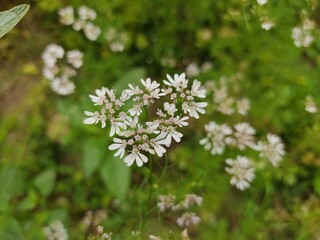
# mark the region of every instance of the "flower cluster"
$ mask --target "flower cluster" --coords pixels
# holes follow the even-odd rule
[[[141,79],[142,88],[133,84],[128,85],[129,88],[122,91],[120,97],[117,97],[115,89],[109,89],[105,87],[96,90],[96,95],[88,95],[94,104],[101,108],[100,111],[90,112],[85,110],[85,114],[88,118],[84,120],[84,124],[94,124],[101,123],[102,128],[106,127],[106,122],[110,123],[110,136],[114,136],[113,143],[109,147],[110,150],[116,150],[115,156],[124,157],[124,162],[130,167],[134,162],[140,167],[148,161],[148,154],[156,155],[161,158],[173,141],[180,142],[183,135],[178,129],[187,126],[189,117],[194,118],[199,118],[199,114],[205,114],[206,102],[197,102],[197,98],[205,98],[205,90],[200,89],[201,85],[198,80],[194,80],[190,90],[188,87],[188,81],[184,73],[180,75],[176,74],[172,77],[168,74],[166,80],[163,80],[164,86],[160,88],[160,83],[149,78],[145,80]],[[162,109],[158,108],[153,115],[154,119],[145,119],[149,114],[148,108],[162,99],[168,100],[162,104]],[[122,108],[130,106],[132,107],[125,112]]]
[[[241,74],[237,74],[228,78],[226,77],[222,77],[217,81],[207,81],[206,86],[208,94],[212,93],[213,102],[215,106],[215,110],[223,114],[230,115],[237,113],[245,116],[250,108],[250,103],[249,99],[245,98],[246,97],[236,99],[230,95],[228,86],[231,82],[235,89],[237,84],[233,84],[239,82],[242,78]]]
[[[314,38],[311,33],[312,31],[315,27],[315,23],[307,18],[303,20],[302,26],[297,26],[292,29],[292,38],[296,47],[307,47],[311,45],[311,44],[314,40]]]
[[[222,124],[220,125],[215,122],[210,122],[205,125],[206,137],[200,140],[200,144],[204,145],[204,149],[210,151],[212,155],[221,155],[224,151],[226,146],[237,147],[241,152],[247,148],[260,152],[260,157],[266,159],[272,163],[272,165],[276,167],[282,159],[285,154],[284,145],[279,137],[273,134],[267,134],[267,141],[262,141],[256,142],[255,139],[256,130],[246,122],[235,124],[233,129],[226,124]],[[233,163],[231,159],[227,159],[226,161],[228,165],[232,166],[232,169],[228,168],[227,172],[232,175],[231,184],[242,190],[246,189],[249,185],[248,185],[254,178],[254,173],[252,176],[251,172],[253,173],[251,161],[244,157],[238,157],[236,161],[239,163]],[[251,176],[252,177],[248,177],[247,173]]]
[[[109,28],[105,35],[105,37],[108,42],[111,51],[116,52],[123,52],[128,41],[128,37],[126,33],[124,32],[120,32],[114,28]]]
[[[81,6],[79,7],[77,12],[78,18],[75,17],[75,12],[73,7],[72,6],[68,6],[58,10],[59,19],[60,23],[64,25],[72,25],[73,29],[77,31],[83,30],[85,35],[88,40],[94,41],[98,38],[101,32],[101,29],[93,23],[97,16],[96,11],[86,6]]]
[[[76,70],[80,68],[83,64],[82,57],[83,59],[83,53],[78,50],[72,50],[65,53],[65,50],[60,46],[56,44],[49,44],[46,48],[42,55],[42,58],[44,63],[43,74],[46,79],[50,80],[52,90],[58,94],[63,95],[68,95],[74,92],[75,84],[69,79],[77,75],[77,71]]]
[[[177,203],[176,202],[176,197],[172,195],[160,195],[159,198],[158,203],[158,207],[160,212],[167,212],[171,211],[175,212],[183,210],[186,211],[192,207],[195,206],[201,206],[203,201],[203,198],[195,194],[187,194],[183,200]],[[180,216],[177,220],[177,224],[181,227],[185,227],[187,228],[193,226],[198,225],[201,219],[195,213],[191,212],[184,212],[181,217]]]
[[[231,159],[227,159],[226,162],[230,167],[226,167],[226,171],[230,174],[232,175],[232,177],[230,183],[238,188],[238,189],[243,190],[249,188],[250,184],[254,179],[255,177],[253,165],[251,160],[247,158],[242,156],[238,156],[235,160]]]
[[[68,235],[67,231],[64,227],[63,223],[60,221],[56,221],[51,224],[43,229],[43,231],[45,235],[47,240],[66,240],[68,239]]]

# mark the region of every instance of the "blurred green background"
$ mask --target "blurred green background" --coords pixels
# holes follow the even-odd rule
[[[243,74],[243,80],[238,83],[240,95],[251,99],[251,108],[247,117],[227,116],[211,111],[199,120],[191,122],[181,143],[174,145],[169,152],[169,159],[172,164],[165,177],[155,182],[154,189],[159,194],[170,193],[180,196],[193,191],[204,198],[204,205],[197,210],[202,219],[200,225],[189,230],[189,239],[320,239],[320,193],[320,115],[307,113],[304,109],[304,102],[307,95],[313,96],[317,103],[320,90],[320,2],[315,0],[270,0],[262,6],[254,0],[153,0],[119,0],[73,1],[53,0],[15,1],[1,0],[0,12],[25,2],[30,5],[30,10],[18,25],[0,40],[0,239],[45,239],[42,228],[57,220],[62,221],[69,234],[69,239],[83,239],[95,231],[93,225],[86,227],[82,220],[88,211],[105,210],[108,216],[101,223],[107,232],[113,232],[113,239],[131,239],[131,231],[139,230],[138,221],[141,202],[148,189],[140,187],[147,170],[126,167],[121,160],[114,159],[107,147],[112,140],[99,126],[88,126],[83,124],[84,116],[83,111],[93,109],[88,95],[103,86],[115,86],[122,90],[129,82],[138,82],[141,78],[164,79],[165,75],[184,72],[190,63],[202,64],[209,61],[212,65],[211,69],[196,76],[202,83],[238,73]],[[224,160],[238,153],[227,150],[222,156],[213,156],[197,143],[204,135],[203,125],[210,121],[232,124],[245,120],[256,128],[258,137],[272,132],[280,136],[286,145],[287,155],[278,168],[268,166],[257,172],[257,176],[250,189],[242,192],[229,185],[230,177],[225,171]],[[49,81],[42,76],[42,51],[51,43],[59,44],[67,50],[78,49],[84,53],[84,64],[75,78],[75,93],[68,96],[59,96],[50,89]],[[85,5],[96,10],[98,18],[94,22],[103,30],[96,42],[87,40],[83,34],[59,23],[57,10],[68,5],[75,7]],[[145,216],[146,225],[141,239],[147,239],[149,234],[160,235],[166,240],[169,232],[177,239],[182,229],[176,226],[174,216],[169,215],[160,221],[158,215],[154,212]],[[309,47],[296,47],[291,36],[293,27],[302,25],[304,19],[312,20],[316,26],[311,30],[314,40]],[[111,27],[128,34],[124,52],[113,52],[103,35]],[[260,27],[266,18],[275,25],[267,31]],[[161,176],[161,162],[154,173]],[[212,105],[212,99],[206,99]]]

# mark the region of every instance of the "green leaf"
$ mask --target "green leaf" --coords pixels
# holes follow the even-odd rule
[[[18,206],[18,209],[23,210],[30,210],[35,208],[38,202],[38,195],[36,191],[35,190],[31,190],[27,193],[29,194],[22,200]]]
[[[0,12],[0,38],[3,36],[13,28],[22,18],[27,12],[29,8],[29,5],[25,4],[23,4],[6,11]]]
[[[8,166],[4,168],[0,174],[1,191],[0,192],[0,210],[5,210],[7,209],[7,205],[13,196],[20,192],[23,187],[23,180],[21,174],[21,172],[17,169],[11,166]]]
[[[37,188],[41,194],[42,195],[45,197],[49,195],[53,190],[55,185],[56,179],[56,171],[53,169],[47,169],[38,175],[35,179],[34,183]]]
[[[146,74],[146,70],[143,68],[135,68],[130,70],[121,77],[120,78],[117,82],[115,86],[115,88],[117,91],[121,91],[127,88],[129,83],[139,84],[141,78],[145,78]]]
[[[24,239],[22,230],[17,220],[8,216],[2,216],[0,219],[0,239],[13,240],[17,240]]]
[[[125,196],[127,192],[130,185],[131,175],[131,168],[127,167],[123,161],[119,158],[117,158],[112,155],[114,153],[110,153],[110,154],[104,162],[101,168],[100,169],[100,174],[104,183],[111,192],[113,194],[117,197],[121,199],[123,199]]]
[[[90,177],[95,170],[96,170],[107,151],[107,147],[105,143],[105,140],[101,139],[92,139],[88,141],[84,144],[83,160],[82,158],[82,160],[84,169],[84,173],[86,177]]]

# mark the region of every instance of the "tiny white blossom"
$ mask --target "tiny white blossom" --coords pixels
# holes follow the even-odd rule
[[[195,205],[201,206],[203,201],[203,198],[195,194],[187,194],[184,201],[183,206],[186,208],[192,207],[190,206],[197,204]]]
[[[247,98],[243,98],[239,100],[238,99],[236,103],[237,105],[237,109],[238,113],[242,115],[246,115],[247,113],[250,108],[250,102]]]
[[[109,146],[108,149],[110,150],[114,150],[118,149],[116,153],[115,152],[114,156],[120,156],[121,159],[123,157],[125,153],[125,149],[127,145],[127,141],[125,140],[124,140],[117,138],[113,138],[113,142],[115,142]]]
[[[69,6],[59,9],[58,13],[59,17],[59,22],[64,25],[72,25],[74,22],[74,10],[72,6]]]
[[[161,195],[160,194],[158,203],[157,205],[159,209],[160,212],[163,212],[167,210],[172,210],[173,207],[175,202],[176,197],[172,195]]]
[[[44,62],[47,66],[52,67],[56,64],[57,60],[63,58],[64,54],[64,49],[60,46],[56,44],[52,44],[48,45],[42,55],[42,58]]]
[[[200,69],[198,65],[195,63],[193,62],[191,63],[187,66],[185,72],[186,70],[186,75],[190,77],[194,77],[200,74]]]
[[[85,21],[86,20],[91,20],[91,21],[95,20],[97,16],[96,11],[86,6],[80,6],[78,10],[79,17],[80,19]]]
[[[206,91],[204,89],[200,90],[201,82],[197,80],[194,80],[192,86],[191,91],[191,95],[197,97],[201,98],[205,98],[206,95]]]
[[[281,138],[273,134],[269,134],[271,133],[267,134],[267,142],[259,142],[258,146],[258,150],[262,151],[261,152],[261,157],[267,158],[272,164],[275,167],[277,167],[282,159],[283,157],[286,153],[284,149],[285,146],[284,145],[282,142]]]
[[[106,100],[106,95],[105,97],[106,91],[107,88],[102,87],[104,88],[98,89],[97,88],[95,92],[97,96],[91,95],[88,96],[91,98],[92,102],[96,103],[93,105],[102,105]]]
[[[257,0],[257,3],[260,5],[264,5],[269,1],[267,0]]]
[[[234,159],[227,159],[226,162],[230,167],[226,167],[226,171],[230,174],[232,175],[232,177],[230,181],[231,185],[237,186],[236,187],[241,190],[244,190],[250,187],[250,183],[254,180],[255,176],[254,169],[252,165],[252,161],[247,158],[242,156],[237,156],[237,159],[233,160]]]
[[[84,124],[97,124],[99,121],[99,112],[95,111],[97,112],[92,112],[86,111],[84,112],[87,117],[88,115],[88,118],[84,120]]]
[[[234,127],[236,131],[234,132],[233,137],[228,137],[226,140],[227,143],[233,146],[235,146],[239,148],[240,150],[244,150],[247,147],[251,147],[255,146],[254,140],[254,136],[256,132],[256,130],[247,123],[239,123],[234,126]]]
[[[88,39],[92,41],[98,40],[97,39],[99,36],[101,32],[101,29],[97,26],[90,22],[87,22],[84,27],[84,33],[87,38]]]
[[[196,214],[191,212],[192,213],[186,212],[188,213],[184,213],[181,217],[177,219],[177,224],[181,227],[191,227],[199,224],[201,220]]]
[[[161,238],[157,236],[153,235],[149,235],[149,240],[161,240]]]
[[[314,38],[308,30],[304,29],[301,27],[294,27],[292,31],[292,38],[294,41],[294,45],[297,47],[308,47],[314,40]]]
[[[52,90],[61,95],[68,95],[73,93],[75,88],[75,86],[73,82],[69,81],[69,79],[65,78],[56,78],[51,81],[51,86]]]
[[[126,166],[131,166],[135,161],[137,165],[139,167],[141,167],[144,163],[148,162],[148,158],[143,154],[136,148],[133,148],[130,154],[125,157],[124,162],[128,165]]]
[[[63,224],[61,221],[57,221],[50,224],[50,225],[44,228],[43,227],[43,231],[46,237],[46,239],[51,240],[68,240],[68,233]]]
[[[73,51],[68,51],[67,54],[67,59],[68,63],[70,63],[73,67],[78,68],[80,68],[83,64],[82,60],[83,56],[83,53],[78,50],[71,50]]]

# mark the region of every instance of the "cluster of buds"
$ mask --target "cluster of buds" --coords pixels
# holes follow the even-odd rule
[[[92,41],[98,40],[97,39],[101,33],[101,28],[97,26],[92,22],[96,19],[97,15],[96,11],[86,6],[80,6],[77,11],[78,15],[78,19],[75,15],[75,12],[73,7],[71,6],[67,6],[58,10],[59,19],[60,23],[64,25],[72,25],[73,29],[77,31],[83,30],[84,34],[86,38]]]
[[[199,216],[192,212],[187,211],[194,206],[201,206],[203,201],[203,198],[195,194],[187,194],[183,200],[177,203],[176,201],[176,197],[172,195],[161,195],[159,196],[158,205],[159,211],[163,213],[164,212],[174,212],[183,211],[181,217],[177,218],[177,224],[181,227],[186,227],[186,228],[194,226],[199,224],[201,220]]]
[[[68,95],[74,92],[75,84],[69,79],[77,75],[77,71],[83,64],[82,57],[83,59],[83,53],[78,50],[72,50],[65,53],[65,50],[60,46],[56,44],[49,44],[46,48],[42,55],[43,62],[44,62],[43,74],[46,79],[50,80],[52,90],[58,94],[63,95]]]
[[[140,167],[148,161],[148,154],[156,155],[161,158],[171,144],[173,140],[179,143],[183,134],[178,131],[181,128],[187,126],[189,117],[195,118],[199,118],[199,113],[204,114],[207,102],[197,102],[197,98],[205,98],[205,90],[200,89],[201,84],[198,80],[194,80],[190,90],[188,87],[188,80],[183,72],[181,75],[175,74],[174,77],[167,75],[167,80],[163,80],[164,87],[160,87],[160,83],[149,78],[145,80],[141,79],[142,88],[131,84],[128,85],[129,88],[122,91],[120,97],[116,97],[116,90],[104,87],[96,90],[96,95],[89,95],[93,103],[101,108],[100,111],[90,112],[85,110],[85,115],[89,117],[83,121],[86,124],[96,124],[100,122],[103,129],[108,121],[110,125],[110,136],[114,136],[113,142],[109,147],[110,150],[116,150],[115,156],[122,158],[126,155],[124,162],[130,167],[134,162]],[[166,99],[161,110],[159,107],[154,114],[154,120],[148,119],[149,112],[148,108],[154,106],[163,99]],[[131,109],[125,111],[124,108],[128,109],[129,104]]]

